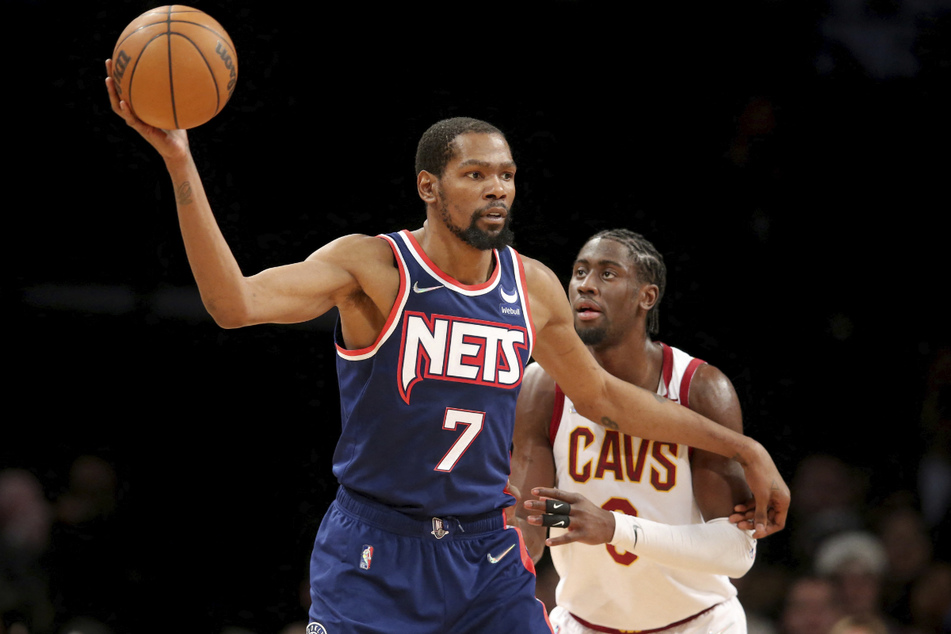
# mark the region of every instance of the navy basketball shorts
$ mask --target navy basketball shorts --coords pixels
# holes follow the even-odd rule
[[[483,634],[487,633],[552,634],[545,607],[535,596],[535,571],[518,530],[506,527],[502,512],[471,518],[411,518],[340,487],[336,499],[321,522],[311,560],[311,600],[309,634],[446,634]]]

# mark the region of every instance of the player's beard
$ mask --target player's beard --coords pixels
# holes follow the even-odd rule
[[[602,326],[600,327],[592,327],[580,329],[576,327],[576,331],[583,343],[590,346],[597,346],[605,341],[609,332],[606,327]]]
[[[502,229],[497,233],[488,233],[477,226],[477,221],[491,209],[491,205],[476,211],[473,215],[468,226],[464,228],[458,227],[452,223],[447,203],[443,203],[441,210],[441,216],[444,223],[450,231],[466,244],[480,250],[500,249],[512,244],[514,240],[514,233],[511,228],[512,209],[507,207],[507,214]]]

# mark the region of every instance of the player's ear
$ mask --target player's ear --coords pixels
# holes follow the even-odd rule
[[[423,201],[427,203],[431,203],[435,202],[436,198],[435,192],[438,179],[435,175],[425,170],[421,170],[417,176],[417,186],[418,194]]]
[[[653,284],[646,284],[641,287],[640,291],[639,304],[643,310],[648,311],[656,304],[659,296],[659,289],[657,285]]]

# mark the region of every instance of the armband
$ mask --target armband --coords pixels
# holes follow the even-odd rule
[[[754,531],[740,529],[726,518],[718,518],[702,524],[669,525],[613,511],[615,518],[615,532],[610,544],[624,550],[666,566],[680,569],[739,578],[747,573],[755,561],[756,541],[752,536]]]

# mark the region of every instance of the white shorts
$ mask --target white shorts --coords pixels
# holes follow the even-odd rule
[[[709,611],[685,623],[665,629],[647,631],[665,634],[747,634],[746,614],[738,599],[734,598],[718,605]],[[549,615],[549,619],[554,629],[555,634],[603,634],[598,631],[585,626],[572,617],[568,611],[560,606],[556,606]],[[637,630],[629,630],[634,634]]]

